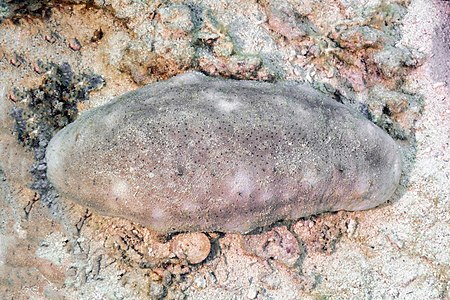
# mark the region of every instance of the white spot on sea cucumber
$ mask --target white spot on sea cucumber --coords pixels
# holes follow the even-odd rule
[[[237,97],[232,95],[221,93],[216,91],[213,93],[209,91],[204,91],[201,93],[204,98],[209,99],[214,99],[214,105],[216,109],[223,113],[229,113],[238,109],[244,105],[240,102]]]
[[[112,192],[115,197],[120,198],[125,198],[128,196],[129,192],[129,187],[128,183],[124,180],[119,180],[121,179],[114,181],[112,185]]]
[[[109,128],[112,128],[117,125],[120,116],[120,112],[115,111],[111,111],[111,112],[104,116],[103,120],[105,125]]]
[[[181,208],[187,212],[194,212],[199,210],[199,205],[193,202],[187,201],[182,203]]]
[[[151,218],[155,221],[157,222],[161,222],[165,220],[166,214],[164,210],[156,207],[154,207],[151,212]]]
[[[252,179],[250,173],[245,170],[240,169],[236,173],[232,179],[229,183],[230,184],[229,188],[232,195],[238,195],[243,198],[245,198],[249,197],[252,192],[254,191],[255,187],[255,185]]]
[[[216,105],[217,108],[221,111],[227,113],[231,112],[237,109],[242,106],[242,103],[241,103],[237,101],[228,101],[223,99],[219,99]]]

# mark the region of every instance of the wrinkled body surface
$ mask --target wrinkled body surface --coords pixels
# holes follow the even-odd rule
[[[362,116],[348,108],[305,86],[213,79],[197,73],[187,73],[124,95],[106,105],[88,111],[54,137],[47,148],[48,177],[59,192],[104,215],[124,217],[162,233],[178,231],[208,231],[243,232],[281,220],[293,219],[328,211],[370,209],[390,199],[398,184],[400,175],[400,159],[397,146],[390,136]]]

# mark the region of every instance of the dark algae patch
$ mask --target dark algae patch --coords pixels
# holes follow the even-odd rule
[[[102,77],[94,74],[87,73],[75,74],[69,64],[65,63],[58,65],[51,63],[43,67],[46,72],[41,85],[35,88],[18,90],[14,90],[12,99],[16,103],[9,114],[15,119],[14,129],[18,142],[33,152],[35,160],[30,170],[33,176],[34,180],[30,187],[39,192],[42,201],[50,206],[56,195],[47,179],[46,173],[47,165],[45,155],[46,148],[50,140],[56,132],[75,120],[78,114],[77,103],[85,101],[89,98],[89,92],[101,88],[105,83]]]

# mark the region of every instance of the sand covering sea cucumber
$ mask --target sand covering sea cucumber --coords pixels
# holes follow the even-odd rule
[[[391,137],[357,112],[306,86],[287,83],[269,83],[215,79],[193,72],[177,76],[169,80],[152,84],[121,96],[106,105],[89,110],[55,135],[47,148],[48,178],[59,192],[103,215],[118,216],[137,222],[161,233],[181,231],[204,231],[245,232],[281,220],[290,220],[327,211],[370,209],[390,199],[398,184],[401,170],[398,146]]]

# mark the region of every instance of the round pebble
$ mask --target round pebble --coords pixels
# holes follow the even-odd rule
[[[191,233],[179,234],[172,240],[171,245],[171,250],[177,257],[181,259],[185,259],[191,264],[197,264],[203,261],[209,255],[211,248],[210,242],[207,236],[203,233],[195,232],[197,233]]]

